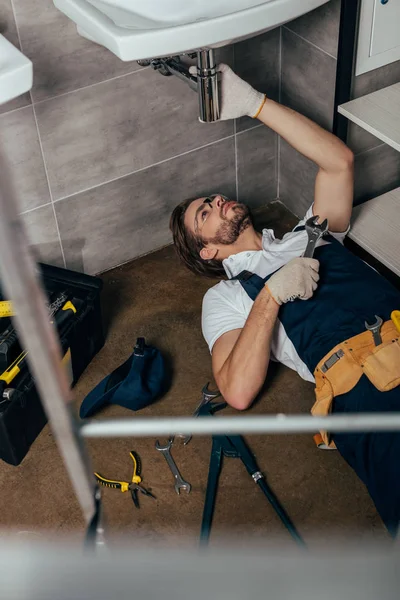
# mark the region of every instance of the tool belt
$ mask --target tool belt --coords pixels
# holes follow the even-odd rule
[[[388,391],[400,385],[400,335],[391,319],[382,324],[380,332],[382,343],[376,346],[371,331],[365,331],[335,346],[329,353],[324,356],[315,369],[314,373],[316,385],[315,392],[317,398],[310,412],[315,416],[325,416],[331,412],[334,397],[348,392],[354,388],[364,373],[373,385],[382,392]],[[335,445],[326,431],[322,431],[313,438],[319,447],[323,444],[331,449],[336,449]]]

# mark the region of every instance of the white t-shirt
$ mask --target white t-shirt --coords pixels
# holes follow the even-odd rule
[[[239,281],[223,280],[208,290],[204,296],[202,310],[202,332],[211,352],[216,340],[226,332],[236,329],[243,328],[254,303],[243,288]],[[303,255],[308,239],[306,231],[292,231],[285,234],[281,240],[275,238],[273,230],[265,228],[262,233],[262,250],[242,252],[232,255],[223,261],[223,266],[228,277],[233,277],[246,270],[264,277],[280,268],[292,259]],[[271,359],[281,363],[296,371],[305,380],[314,382],[314,378],[308,368],[298,355],[281,322],[277,319],[274,329],[271,344]],[[332,236],[342,243],[349,229],[342,233],[330,232]],[[304,225],[305,221],[314,214],[311,206],[303,219],[296,226]],[[329,243],[321,238],[317,245]]]

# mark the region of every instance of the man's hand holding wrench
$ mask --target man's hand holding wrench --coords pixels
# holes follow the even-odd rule
[[[276,303],[280,305],[297,300],[307,300],[312,297],[317,287],[319,276],[318,272],[319,268],[319,261],[313,258],[313,254],[318,241],[326,232],[328,228],[328,223],[326,218],[321,225],[317,223],[318,216],[314,216],[306,221],[304,229],[306,230],[308,237],[308,242],[303,256],[293,258],[271,275],[265,285],[270,295]]]

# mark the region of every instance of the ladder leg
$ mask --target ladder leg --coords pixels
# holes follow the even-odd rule
[[[207,485],[200,535],[200,543],[203,547],[208,544],[212,522],[218,485],[219,477],[222,465],[222,449],[221,436],[213,436],[212,441],[212,448],[211,452]]]
[[[275,511],[293,538],[300,546],[304,547],[305,545],[304,541],[298,532],[292,521],[283,506],[275,495],[268,483],[266,482],[265,477],[260,470],[254,457],[244,440],[242,436],[229,436],[228,438],[236,450],[238,455],[241,459],[247,471],[253,479],[259,486]]]

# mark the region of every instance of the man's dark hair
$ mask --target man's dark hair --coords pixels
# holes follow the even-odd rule
[[[226,274],[222,265],[222,261],[213,259],[205,261],[201,258],[200,253],[201,249],[206,245],[201,235],[193,233],[185,226],[184,220],[186,211],[189,206],[196,198],[192,198],[184,201],[175,207],[170,219],[170,229],[172,232],[175,248],[179,257],[192,272],[201,275],[214,278],[226,278]]]

